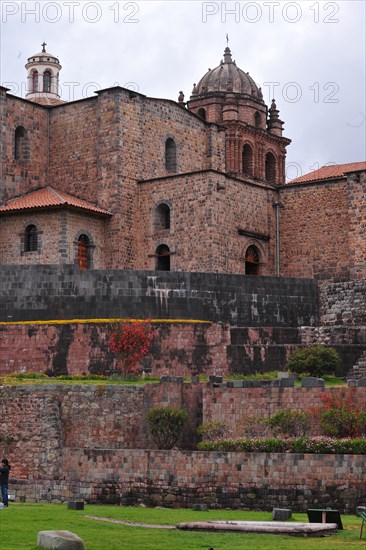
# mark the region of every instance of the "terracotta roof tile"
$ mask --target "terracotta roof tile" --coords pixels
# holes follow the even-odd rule
[[[84,210],[90,213],[97,214],[104,216],[111,216],[111,213],[95,206],[88,202],[57,190],[51,187],[45,187],[10,200],[4,205],[0,207],[0,214],[4,212],[10,212],[23,211],[29,209],[33,209],[55,207],[71,207]]]
[[[327,165],[324,166],[307,174],[301,176],[293,180],[289,181],[286,185],[289,185],[299,183],[311,182],[331,179],[344,177],[347,172],[350,172],[362,170],[366,170],[366,161],[361,161],[363,162],[358,162],[345,164]]]

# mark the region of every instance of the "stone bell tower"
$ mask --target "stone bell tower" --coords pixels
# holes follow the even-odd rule
[[[31,56],[25,66],[27,70],[27,88],[26,99],[38,103],[46,105],[52,105],[64,102],[60,99],[59,90],[59,72],[62,68],[57,57],[46,51],[45,47],[47,43],[43,42],[42,47],[42,51]]]
[[[285,183],[285,168],[286,146],[292,141],[282,136],[283,124],[279,117],[279,112],[274,100],[269,110],[263,99],[262,91],[248,73],[240,69],[232,58],[231,49],[227,46],[219,66],[207,72],[193,87],[192,94],[187,104],[187,108],[208,122],[214,122],[226,128],[226,170],[236,177],[248,179],[259,180],[276,185]]]

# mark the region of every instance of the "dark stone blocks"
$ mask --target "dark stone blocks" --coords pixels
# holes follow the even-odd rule
[[[313,325],[318,319],[318,297],[317,282],[308,280],[268,277],[252,277],[203,273],[133,271],[125,270],[103,270],[81,271],[71,266],[2,266],[0,278],[1,321],[42,320],[84,318],[136,317],[198,319],[227,323],[238,326],[253,327],[276,327],[275,340],[298,343],[297,325]],[[243,343],[248,334],[233,334],[233,343]],[[17,290],[10,300],[7,286],[10,282]]]

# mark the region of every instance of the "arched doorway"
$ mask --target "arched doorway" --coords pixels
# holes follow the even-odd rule
[[[163,244],[156,249],[156,270],[165,271],[170,271],[170,250],[168,246]]]
[[[78,246],[77,250],[78,262],[79,267],[81,270],[85,270],[89,268],[89,253],[90,241],[86,234],[81,234],[78,240]]]
[[[259,264],[260,258],[259,251],[256,246],[252,245],[247,248],[245,256],[245,274],[248,275],[259,275]]]

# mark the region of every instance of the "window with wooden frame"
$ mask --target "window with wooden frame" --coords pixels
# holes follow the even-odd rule
[[[257,247],[253,245],[252,245],[247,248],[245,255],[245,274],[250,275],[258,275],[259,273],[259,266],[260,258],[259,251]]]
[[[90,250],[90,241],[87,235],[83,234],[78,238],[77,255],[78,265],[81,270],[85,270],[89,269],[90,265],[89,248]]]

